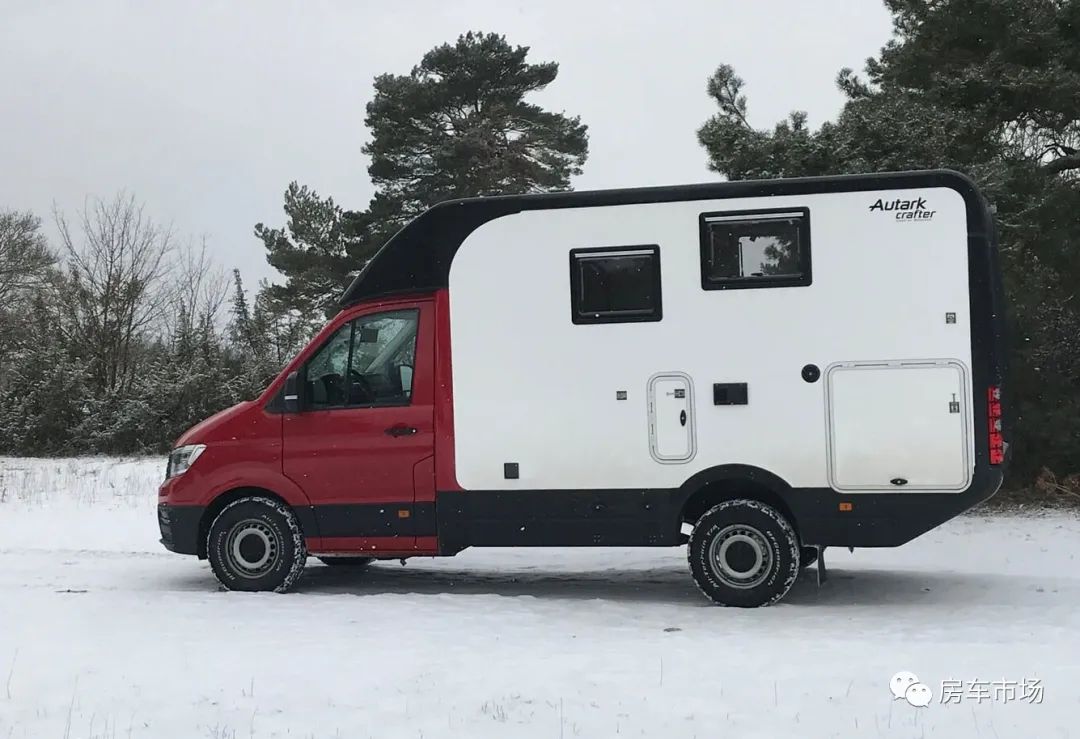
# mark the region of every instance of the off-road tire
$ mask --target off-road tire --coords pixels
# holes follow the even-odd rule
[[[251,496],[242,498],[227,505],[216,517],[209,528],[206,546],[207,558],[216,577],[226,589],[240,591],[265,591],[284,592],[294,585],[302,573],[307,557],[305,540],[294,513],[289,506],[279,501],[261,496]]]
[[[782,514],[769,505],[750,499],[734,499],[717,504],[701,516],[691,533],[687,553],[692,577],[700,590],[713,602],[723,606],[756,607],[769,605],[781,599],[796,580],[800,567],[800,543],[792,526]]]

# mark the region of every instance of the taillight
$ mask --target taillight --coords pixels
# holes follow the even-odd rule
[[[989,459],[990,464],[997,465],[1004,463],[1005,453],[1005,444],[1003,434],[1003,426],[1001,404],[1001,386],[991,386],[988,390]]]

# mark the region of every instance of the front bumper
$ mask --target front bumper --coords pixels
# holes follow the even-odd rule
[[[165,504],[158,504],[158,518],[161,535],[161,542],[166,549],[176,553],[194,555],[200,554],[199,540],[200,526],[205,506],[181,506]]]

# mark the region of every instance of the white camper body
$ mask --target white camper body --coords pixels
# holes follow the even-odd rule
[[[961,492],[971,483],[974,461],[971,403],[972,336],[970,318],[967,210],[963,197],[953,188],[933,187],[631,204],[522,211],[491,220],[473,231],[460,245],[449,272],[456,473],[467,490],[549,490],[674,488],[701,471],[725,463],[766,469],[796,488],[829,488],[851,494]],[[766,221],[776,213],[800,213],[808,234],[810,278],[804,285],[774,284],[767,276],[737,289],[702,289],[702,221],[750,211]],[[661,320],[577,324],[571,319],[573,257],[599,249],[641,250],[644,244],[659,251]],[[745,385],[745,404],[718,404],[713,385]],[[917,211],[873,207],[900,202],[921,205]],[[801,373],[809,364],[819,368],[820,377],[808,382]],[[506,461],[519,465],[515,480],[503,475]]]

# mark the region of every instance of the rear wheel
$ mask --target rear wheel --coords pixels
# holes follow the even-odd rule
[[[249,496],[229,504],[220,512],[211,524],[207,540],[207,558],[216,577],[228,590],[284,592],[289,589],[301,575],[307,556],[305,541],[297,521],[290,507],[276,500],[260,496]]]
[[[374,558],[370,557],[347,556],[335,557],[318,557],[318,559],[326,565],[338,567],[351,567],[357,569],[365,568],[372,563]]]
[[[753,607],[769,605],[781,599],[795,582],[800,567],[800,545],[794,529],[782,514],[770,506],[755,500],[736,499],[721,503],[707,511],[696,523],[688,544],[688,558],[692,575],[700,590],[715,603],[726,606]]]

